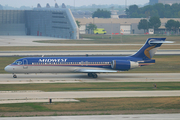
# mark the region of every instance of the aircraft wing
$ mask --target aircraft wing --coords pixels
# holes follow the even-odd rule
[[[75,72],[88,73],[114,73],[119,71],[113,70],[108,70],[98,69],[100,70],[96,69],[79,69],[74,71],[77,71]]]

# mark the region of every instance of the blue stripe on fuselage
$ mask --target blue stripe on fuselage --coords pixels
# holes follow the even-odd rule
[[[121,60],[137,62],[142,66],[149,65],[146,63],[155,63],[155,60],[144,60],[140,58],[129,56],[123,57],[125,56],[110,57],[107,56],[103,57],[34,57],[22,58],[15,61],[22,61],[22,64],[20,65],[33,66],[60,66],[83,67],[89,67],[104,68],[111,69],[111,64],[113,60]],[[18,65],[15,63],[17,62],[10,64],[12,65]],[[146,64],[143,64],[144,63]]]
[[[88,62],[112,62],[112,60],[125,60],[137,62],[138,61],[143,61],[141,60],[143,59],[139,58],[129,56],[127,57],[36,57],[22,58],[17,60],[20,61],[26,60],[28,61],[28,65],[32,65],[32,63],[56,63],[63,62],[61,63],[72,62],[85,62],[83,63]],[[13,64],[15,64],[14,62]]]

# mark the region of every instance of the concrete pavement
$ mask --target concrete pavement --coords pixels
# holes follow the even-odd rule
[[[90,115],[74,116],[51,116],[35,117],[5,117],[1,117],[0,120],[179,120],[180,118],[180,114],[138,114],[136,115]]]
[[[80,91],[62,92],[34,92],[36,91],[32,92],[28,91],[29,92],[23,91],[1,91],[0,94],[0,100],[5,100],[12,99],[10,100],[17,99],[15,100],[20,99],[45,99],[49,98],[56,99],[66,99],[83,98],[100,98],[121,97],[171,97],[180,96],[180,90],[173,90],[169,91]]]
[[[113,74],[109,73],[103,73],[98,75],[98,78],[94,79],[95,78],[90,78],[86,75],[88,74],[80,73],[81,74],[76,73],[72,74],[73,73],[61,74],[17,74],[18,78],[14,78],[13,79],[12,74],[0,74],[0,84],[18,84],[37,83],[67,83],[86,82],[180,82],[180,73],[125,73],[121,72],[123,73],[117,73]]]

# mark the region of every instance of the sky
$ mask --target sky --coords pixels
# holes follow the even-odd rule
[[[65,3],[65,5],[69,5],[74,6],[74,2],[75,2],[75,6],[79,6],[88,5],[96,4],[97,5],[112,4],[125,5],[125,1],[127,1],[127,5],[137,4],[138,5],[143,5],[149,2],[149,0],[0,0],[0,4],[4,6],[6,5],[14,7],[19,7],[23,6],[36,7],[39,2],[43,8],[44,7],[45,7],[48,2],[51,5],[49,6],[54,6],[55,2],[56,1],[60,6],[63,3]]]

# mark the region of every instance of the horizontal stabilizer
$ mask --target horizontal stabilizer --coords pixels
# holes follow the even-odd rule
[[[160,44],[163,43],[161,44],[166,43],[174,43],[174,41],[149,41],[150,44]]]

